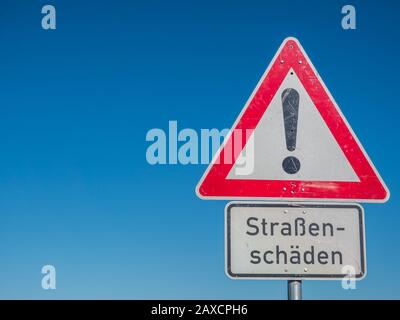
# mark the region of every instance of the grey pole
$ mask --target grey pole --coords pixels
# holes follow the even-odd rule
[[[302,281],[300,280],[288,280],[288,300],[302,300]]]

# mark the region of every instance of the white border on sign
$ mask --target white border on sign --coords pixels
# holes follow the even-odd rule
[[[329,207],[330,206],[342,206],[338,203],[332,202],[294,202],[281,202],[249,201],[244,202],[240,201],[233,201],[226,204],[224,211],[224,247],[225,253],[224,270],[227,277],[233,280],[318,280],[341,281],[348,275],[344,273],[342,278],[325,276],[317,277],[307,277],[307,275],[296,277],[270,277],[266,276],[260,277],[255,276],[253,277],[246,276],[240,277],[242,276],[233,277],[228,271],[228,225],[227,221],[228,217],[228,207],[235,204],[242,205],[260,205],[265,204],[273,206],[274,205],[286,205],[296,207],[302,207],[307,208],[308,205],[314,206],[317,205]],[[366,239],[365,232],[365,216],[363,207],[357,203],[346,203],[342,205],[343,207],[354,206],[358,207],[361,211],[362,223],[362,236],[360,233],[360,239],[364,245],[362,245],[364,264],[365,269],[362,276],[357,278],[355,276],[354,280],[358,281],[362,280],[366,277],[367,273]]]

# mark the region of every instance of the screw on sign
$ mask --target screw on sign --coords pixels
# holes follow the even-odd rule
[[[232,127],[228,135],[197,185],[196,192],[201,199],[211,199],[258,200],[258,202],[232,202],[227,205],[225,215],[225,235],[226,274],[233,279],[288,279],[288,299],[301,299],[301,279],[341,279],[347,275],[341,273],[349,266],[356,271],[355,279],[362,279],[366,273],[364,215],[362,206],[347,202],[386,202],[389,198],[389,191],[372,162],[297,39],[288,37],[283,42]],[[250,170],[239,170],[244,158],[251,163]],[[286,202],[260,202],[260,200],[286,200]]]

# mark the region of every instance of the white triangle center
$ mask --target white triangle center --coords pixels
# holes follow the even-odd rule
[[[228,174],[227,179],[280,180],[325,181],[343,181],[356,182],[360,181],[322,117],[294,71],[291,68],[272,100],[238,159]],[[292,151],[287,150],[281,94],[286,88],[294,88],[300,95],[297,128],[296,149]],[[300,168],[297,173],[289,174],[283,169],[282,162],[288,156],[295,156],[300,161]]]

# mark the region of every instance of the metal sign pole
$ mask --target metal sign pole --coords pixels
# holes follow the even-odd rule
[[[300,280],[288,280],[288,300],[302,300],[302,281]]]

